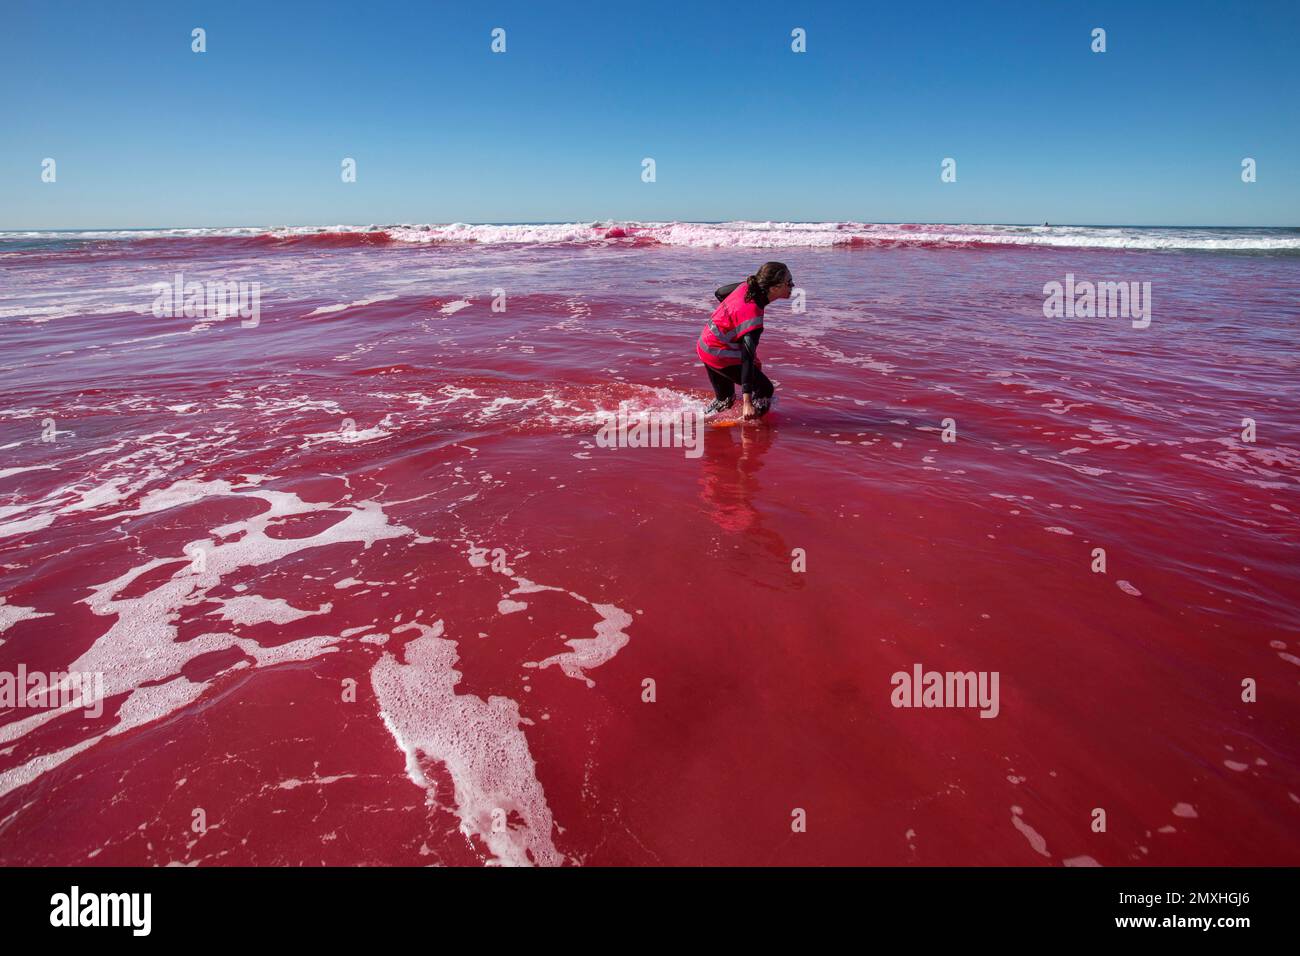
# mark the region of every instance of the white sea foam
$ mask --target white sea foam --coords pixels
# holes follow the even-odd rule
[[[624,630],[634,622],[631,615],[612,604],[598,604],[576,592],[557,586],[540,584],[518,575],[508,566],[496,567],[488,558],[489,550],[466,540],[468,562],[475,568],[492,568],[511,580],[515,586],[498,602],[498,612],[504,615],[527,609],[527,602],[512,600],[515,595],[562,591],[574,600],[591,607],[600,618],[593,626],[595,637],[570,639],[560,634],[569,651],[555,654],[538,661],[525,662],[524,667],[545,668],[556,664],[566,676],[585,682],[590,687],[595,687],[595,681],[587,675],[586,670],[596,668],[612,659],[630,640]]]
[[[667,245],[706,248],[755,248],[914,245],[933,247],[966,247],[974,245],[1150,250],[1178,250],[1264,252],[1300,252],[1300,238],[1289,231],[1264,229],[990,225],[972,224],[908,224],[841,222],[736,221],[719,223],[594,221],[539,224],[340,225],[328,227],[251,227],[65,232],[34,231],[0,232],[0,241],[111,240],[154,238],[250,237],[262,235],[291,239],[334,233],[385,233],[395,241],[407,243],[473,243],[489,245],[623,242],[640,239]],[[320,308],[314,314],[340,310],[347,304]],[[21,309],[23,315],[37,315],[44,307]],[[129,303],[125,308],[139,310],[138,303]]]
[[[324,634],[265,648],[253,640],[224,633],[205,633],[184,642],[176,642],[178,612],[205,599],[208,592],[237,569],[274,563],[303,550],[347,543],[370,547],[377,541],[413,535],[411,529],[390,522],[378,502],[366,501],[333,504],[306,502],[294,493],[258,488],[262,476],[246,476],[246,483],[183,481],[145,495],[136,509],[116,514],[115,518],[150,514],[222,494],[262,500],[267,507],[258,515],[209,530],[212,538],[189,543],[203,547],[203,570],[187,567],[136,597],[120,597],[156,568],[177,564],[176,554],[153,558],[104,583],[90,586],[90,595],[82,600],[96,616],[113,620],[111,626],[65,670],[104,674],[104,698],[126,694],[112,725],[106,730],[59,751],[40,754],[0,774],[0,796],[31,781],[102,739],[153,721],[193,702],[204,692],[208,683],[191,681],[181,673],[188,662],[203,654],[238,647],[257,667],[316,657],[333,651],[341,638]],[[270,537],[266,531],[279,519],[320,511],[344,512],[343,518],[309,538],[282,539]],[[251,595],[226,600],[235,618],[251,622],[302,614],[280,601],[248,601]],[[45,710],[0,727],[0,743],[19,739],[71,708]]]
[[[52,616],[52,612],[38,612],[34,607],[25,607],[7,603],[4,597],[0,595],[0,634],[2,634],[20,621]],[[1,645],[4,640],[0,640]]]
[[[385,652],[370,674],[385,725],[406,757],[407,778],[427,792],[430,805],[445,804],[459,816],[461,832],[482,842],[498,862],[505,865],[560,865],[564,859],[552,842],[553,821],[521,723],[518,703],[500,695],[484,699],[454,690],[462,675],[455,668],[457,656],[456,642],[442,637],[444,627],[440,620],[431,626],[411,622],[393,631],[417,630],[420,636],[408,642],[403,649],[404,662]],[[453,782],[453,794],[441,794],[421,768],[420,755],[442,764]]]
[[[310,317],[338,312],[357,307],[369,305],[398,298],[397,294],[379,294],[352,302],[319,307],[308,313],[304,317]]]
[[[297,609],[280,598],[269,599],[258,595],[242,595],[233,598],[219,599],[220,607],[208,613],[238,625],[252,625],[268,622],[284,624],[310,616],[329,613],[333,605],[327,602],[315,611]]]
[[[0,479],[6,478],[14,475],[31,471],[46,470],[56,470],[58,466],[50,465],[42,465],[40,466],[29,466],[0,469]]]

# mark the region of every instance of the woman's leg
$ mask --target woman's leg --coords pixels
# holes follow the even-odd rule
[[[721,371],[715,369],[705,364],[711,385],[714,391],[716,400],[714,404],[725,408],[734,403],[734,388],[733,381]]]
[[[774,384],[759,370],[755,368],[754,373],[756,378],[751,395],[755,411],[760,418],[771,409],[771,400],[774,393]]]

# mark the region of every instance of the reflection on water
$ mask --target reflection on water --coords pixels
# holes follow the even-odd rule
[[[732,426],[707,427],[704,437],[704,454],[701,460],[700,499],[703,510],[723,531],[735,533],[747,532],[756,528],[761,520],[753,502],[760,487],[758,475],[763,466],[763,459],[775,440],[777,430],[764,424],[740,424]]]

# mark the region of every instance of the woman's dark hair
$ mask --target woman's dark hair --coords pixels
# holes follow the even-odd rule
[[[744,298],[746,302],[753,301],[761,308],[765,308],[769,302],[768,291],[771,287],[782,284],[791,277],[790,271],[786,265],[780,262],[770,261],[762,265],[756,274],[747,277],[747,291]]]

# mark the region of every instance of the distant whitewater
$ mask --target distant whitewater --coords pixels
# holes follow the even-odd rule
[[[650,245],[708,248],[858,248],[907,247],[936,248],[1029,247],[1284,253],[1300,252],[1300,228],[1215,228],[1045,225],[876,224],[852,222],[668,222],[594,221],[588,222],[516,224],[450,224],[346,225],[326,226],[0,232],[0,243],[210,237],[254,241],[269,244],[382,244],[386,243],[510,245],[595,244]]]

